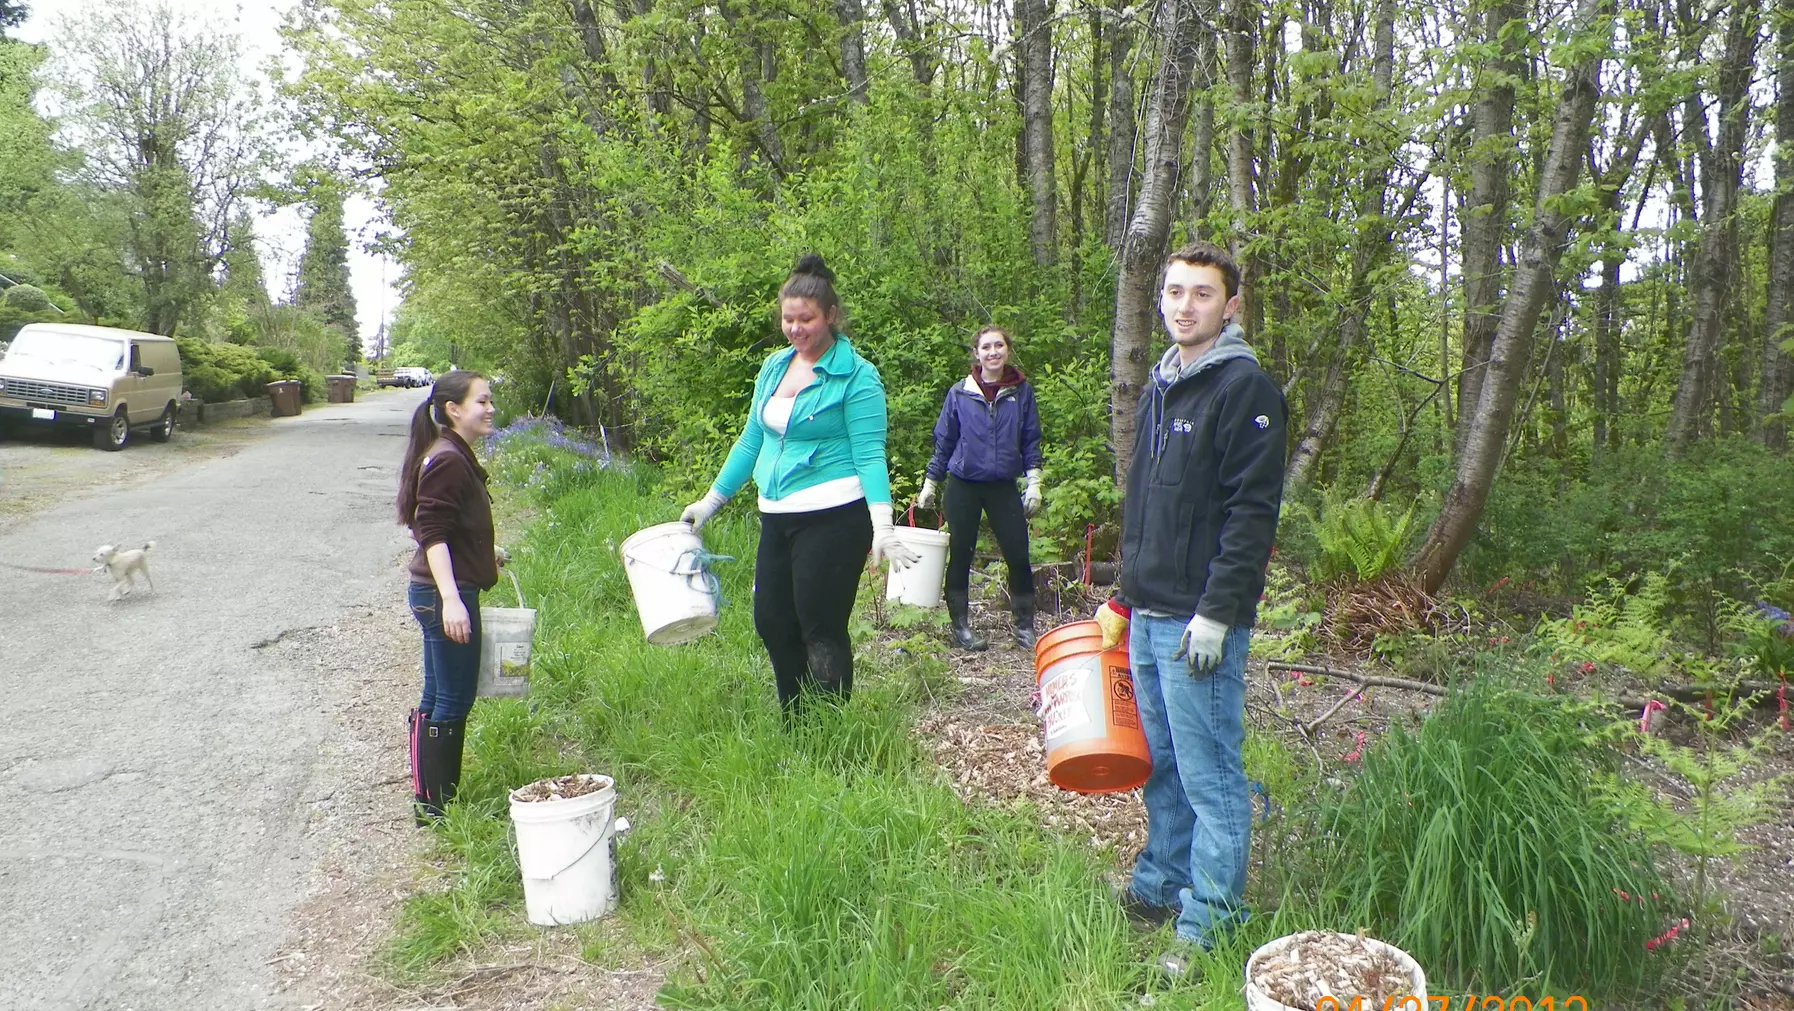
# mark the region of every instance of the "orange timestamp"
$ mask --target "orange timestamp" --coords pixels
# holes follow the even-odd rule
[[[1587,1001],[1581,995],[1572,995],[1560,1001],[1549,995],[1536,1001],[1524,995],[1507,998],[1494,995],[1482,996],[1471,994],[1464,995],[1461,1004],[1457,1004],[1458,998],[1442,995],[1432,995],[1425,998],[1410,994],[1385,998],[1380,1006],[1362,996],[1343,998],[1330,995],[1321,997],[1315,1004],[1315,1011],[1430,1011],[1451,1011],[1456,1007],[1461,1011],[1519,1011],[1522,1007],[1529,1011],[1588,1011]]]

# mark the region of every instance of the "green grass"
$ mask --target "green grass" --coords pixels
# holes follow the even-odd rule
[[[931,645],[939,632],[915,628],[900,652],[872,642],[872,584],[866,580],[854,621],[858,685],[851,705],[819,708],[794,728],[779,719],[769,667],[750,621],[755,516],[737,504],[704,529],[707,549],[739,559],[717,565],[726,601],[718,634],[672,649],[645,643],[616,547],[633,531],[677,516],[679,503],[657,491],[650,471],[582,467],[571,453],[519,439],[493,462],[505,498],[532,511],[526,534],[504,531],[530,603],[541,607],[530,700],[481,700],[473,714],[461,798],[438,832],[439,882],[406,903],[385,958],[395,979],[426,979],[493,943],[528,935],[506,807],[506,791],[545,775],[597,770],[617,778],[620,810],[635,826],[617,848],[621,904],[615,916],[573,929],[588,960],[609,966],[677,956],[659,1002],[673,1008],[849,1010],[853,1008],[1106,1009],[1138,1008],[1238,1009],[1244,962],[1255,946],[1299,928],[1366,929],[1417,954],[1441,994],[1493,979],[1483,990],[1508,993],[1588,980],[1603,987],[1632,978],[1660,909],[1621,906],[1610,887],[1648,893],[1654,886],[1644,854],[1597,814],[1584,789],[1590,754],[1573,722],[1507,702],[1461,701],[1413,735],[1395,733],[1368,753],[1362,776],[1336,807],[1310,803],[1320,779],[1267,734],[1249,736],[1247,766],[1285,809],[1255,831],[1256,867],[1248,894],[1265,913],[1199,960],[1199,977],[1170,987],[1150,966],[1172,936],[1134,934],[1111,903],[1104,877],[1118,872],[1113,857],[1041,828],[1031,809],[963,805],[910,734],[919,701],[958,689]]]
[[[1220,953],[1208,981],[1171,991],[1153,976],[1149,961],[1171,938],[1134,934],[1113,906],[1103,879],[1113,860],[1039,828],[1026,811],[966,807],[910,737],[916,699],[945,683],[925,650],[897,657],[860,638],[855,699],[846,708],[820,707],[794,729],[782,724],[750,610],[755,519],[738,506],[704,529],[707,549],[740,559],[717,566],[726,599],[719,634],[673,649],[645,643],[616,547],[632,531],[675,517],[679,505],[657,494],[647,473],[616,470],[570,477],[556,455],[538,448],[500,456],[495,471],[534,495],[535,520],[512,553],[527,596],[542,607],[530,700],[481,700],[473,714],[461,798],[440,830],[442,886],[407,901],[386,960],[398,978],[423,978],[446,959],[525,932],[505,791],[542,776],[585,770],[617,777],[620,809],[635,825],[618,849],[621,905],[610,921],[577,929],[593,958],[683,952],[660,1002],[680,1008],[938,1008],[1095,1009],[1137,1006],[1142,993],[1155,992],[1161,1007],[1227,1007],[1236,1002],[1245,949]]]
[[[1412,734],[1397,726],[1366,757],[1362,774],[1321,819],[1324,842],[1308,878],[1311,902],[1340,922],[1365,925],[1418,958],[1440,990],[1596,996],[1636,991],[1653,967],[1643,945],[1668,924],[1675,902],[1653,866],[1650,849],[1638,834],[1627,830],[1590,789],[1594,772],[1612,767],[1614,756],[1589,728],[1606,724],[1584,705],[1507,690],[1486,679],[1467,683]],[[1622,900],[1617,892],[1646,897],[1643,903]]]

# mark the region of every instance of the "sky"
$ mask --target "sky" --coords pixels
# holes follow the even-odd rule
[[[345,225],[349,234],[351,286],[357,303],[357,320],[364,345],[369,348],[384,316],[389,322],[400,301],[397,265],[362,249],[386,223],[373,201],[364,196],[351,197],[345,208]],[[239,37],[244,76],[267,84],[263,64],[282,50],[278,27],[296,0],[267,0],[260,4],[234,6],[214,0],[165,0],[173,10],[193,16],[214,27],[230,27]],[[257,222],[258,244],[270,291],[278,300],[288,295],[304,245],[305,223],[299,207],[264,209]],[[78,20],[96,0],[27,0],[31,17],[11,35],[24,41],[56,45],[57,26],[66,18]],[[292,153],[301,158],[312,152],[296,149]]]

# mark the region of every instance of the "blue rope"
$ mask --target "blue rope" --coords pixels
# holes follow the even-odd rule
[[[1249,786],[1249,794],[1258,794],[1264,800],[1264,807],[1259,820],[1261,824],[1269,820],[1273,809],[1281,809],[1271,799],[1265,785],[1260,781],[1250,781]]]
[[[689,583],[694,576],[700,578],[704,589],[715,601],[719,616],[725,602],[720,580],[708,567],[714,562],[735,561],[734,557],[712,553],[700,547],[685,550],[675,561],[675,574],[685,575]],[[692,571],[684,571],[688,557],[693,565]]]

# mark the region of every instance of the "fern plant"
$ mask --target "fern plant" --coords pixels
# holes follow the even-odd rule
[[[1295,507],[1312,527],[1319,549],[1315,572],[1322,580],[1348,576],[1360,582],[1372,582],[1393,570],[1400,564],[1411,530],[1416,504],[1411,504],[1398,518],[1394,508],[1380,501],[1356,496],[1331,487],[1323,493],[1319,514],[1304,506]]]
[[[1635,591],[1619,580],[1609,579],[1604,587],[1592,591],[1586,601],[1574,607],[1569,618],[1542,619],[1536,631],[1538,638],[1565,659],[1597,662],[1621,666],[1639,675],[1650,676],[1666,672],[1677,657],[1663,612],[1669,604],[1670,584],[1666,572],[1648,572]]]
[[[1779,774],[1748,783],[1746,774],[1764,762],[1779,731],[1765,728],[1742,743],[1726,743],[1732,726],[1750,711],[1757,698],[1738,697],[1709,709],[1678,702],[1672,704],[1687,714],[1697,733],[1694,745],[1679,744],[1666,737],[1641,733],[1632,719],[1616,726],[1620,735],[1636,741],[1641,752],[1688,786],[1684,797],[1671,797],[1638,781],[1611,771],[1598,772],[1592,781],[1596,792],[1617,816],[1653,844],[1665,845],[1695,861],[1694,906],[1699,911],[1705,904],[1711,861],[1731,857],[1749,848],[1737,838],[1739,830],[1768,820],[1780,809],[1794,776]]]

